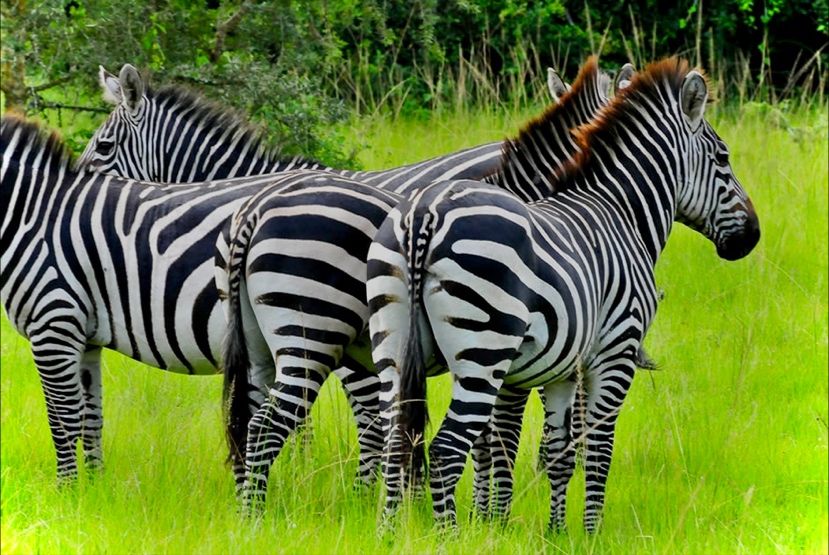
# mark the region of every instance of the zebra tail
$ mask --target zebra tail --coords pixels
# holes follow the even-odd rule
[[[403,441],[401,448],[404,469],[407,458],[411,457],[411,470],[416,473],[421,467],[427,474],[425,450],[425,428],[428,421],[428,409],[426,399],[426,367],[421,339],[421,331],[419,320],[423,305],[422,300],[423,278],[426,253],[431,238],[430,215],[427,211],[421,219],[419,230],[416,224],[418,219],[416,213],[409,231],[408,262],[410,306],[410,321],[409,336],[404,352],[400,370],[401,382],[400,405],[400,429]]]
[[[229,448],[228,463],[237,461],[243,465],[244,461],[248,424],[251,417],[248,403],[249,375],[250,360],[244,330],[242,315],[241,285],[243,277],[250,231],[240,229],[232,224],[231,231],[236,228],[237,233],[232,233],[233,238],[230,245],[227,267],[229,285],[228,286],[227,332],[223,346],[223,403],[226,440]]]

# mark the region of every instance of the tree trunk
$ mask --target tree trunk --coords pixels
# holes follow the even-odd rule
[[[5,96],[4,107],[6,111],[16,111],[22,114],[26,113],[26,101],[28,96],[28,92],[25,83],[25,67],[22,58],[7,60],[3,60],[0,68],[2,84],[2,90]]]

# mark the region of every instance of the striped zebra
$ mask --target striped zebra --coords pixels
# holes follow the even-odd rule
[[[557,195],[530,205],[506,191],[468,180],[434,184],[395,208],[380,229],[369,251],[367,292],[369,300],[372,355],[381,379],[381,408],[387,440],[383,471],[387,489],[385,516],[392,514],[400,498],[401,476],[416,454],[411,441],[421,442],[426,419],[424,361],[439,352],[453,376],[452,398],[447,414],[429,448],[432,499],[435,518],[454,525],[456,518],[454,494],[467,455],[493,414],[509,406],[513,392],[544,386],[546,470],[552,486],[550,528],[564,529],[565,492],[575,464],[569,431],[576,375],[582,373],[586,394],[585,497],[584,524],[588,532],[598,528],[603,507],[617,415],[631,382],[639,348],[654,315],[657,299],[653,269],[676,219],[711,239],[722,259],[735,260],[747,255],[759,241],[759,224],[753,206],[733,174],[726,145],[703,118],[708,89],[705,77],[674,57],[648,66],[580,133],[581,153],[556,179]]]
[[[281,186],[260,192],[235,213],[227,237],[218,243],[230,245],[227,268],[220,259],[216,269],[218,289],[228,292],[229,337],[224,354],[225,398],[230,398],[227,434],[231,450],[246,446],[247,479],[244,500],[246,506],[260,508],[266,491],[270,467],[293,430],[304,422],[325,380],[343,356],[364,363],[365,384],[375,375],[369,354],[359,354],[369,346],[365,334],[369,309],[365,295],[366,257],[371,240],[383,220],[402,197],[389,202],[389,193],[370,193],[366,186],[314,177],[321,185],[288,191]],[[589,121],[607,101],[607,77],[599,71],[594,58],[583,68],[571,90],[558,104],[526,127],[517,139],[506,142],[500,169],[490,178],[494,185],[518,194],[538,193],[552,184],[542,178],[544,173],[558,168],[575,153],[576,146],[569,129]],[[265,400],[251,420],[244,398],[232,394],[232,390],[246,391],[250,368],[269,364],[276,367],[276,379]],[[507,458],[490,457],[489,446],[481,445],[476,490],[480,499],[488,498],[489,465],[505,464]],[[443,371],[443,367],[433,366],[433,372]]]
[[[301,157],[281,158],[278,151],[265,147],[262,137],[243,117],[226,107],[220,106],[181,86],[166,86],[154,91],[145,85],[137,70],[131,64],[124,64],[117,77],[100,67],[99,78],[105,100],[116,106],[105,122],[95,131],[79,161],[98,172],[160,183],[187,183],[282,172],[297,169],[323,169],[402,195],[434,181],[459,178],[480,179],[494,172],[500,163],[501,142],[487,143],[420,162],[382,171],[361,171],[337,170]]]

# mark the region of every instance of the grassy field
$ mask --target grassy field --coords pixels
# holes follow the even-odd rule
[[[762,239],[755,252],[741,262],[722,262],[705,239],[678,225],[657,268],[658,284],[667,293],[645,345],[662,370],[638,375],[620,417],[603,529],[595,536],[586,536],[580,528],[583,480],[579,472],[570,487],[567,535],[545,534],[549,502],[547,479],[535,470],[542,411],[535,394],[528,408],[516,472],[516,499],[510,521],[505,527],[470,520],[471,484],[469,468],[459,488],[460,532],[443,533],[433,527],[427,499],[406,506],[395,535],[380,538],[375,532],[382,490],[352,492],[356,439],[347,403],[335,379],[326,385],[306,432],[286,450],[273,470],[266,515],[259,522],[243,522],[237,516],[220,423],[221,379],[170,375],[107,352],[104,358],[105,471],[92,482],[83,473],[77,486],[61,492],[53,485],[54,459],[39,382],[25,341],[2,320],[2,530],[2,553],[324,553],[329,552],[558,553],[826,553],[829,522],[827,464],[827,171],[826,110],[780,115],[761,106],[712,120],[731,148],[733,168],[752,197],[761,221]],[[428,121],[357,121],[347,130],[355,144],[370,143],[361,158],[366,168],[387,167],[501,137],[531,113],[496,115],[484,113],[446,116]],[[449,403],[446,377],[429,382],[430,409],[435,422]]]

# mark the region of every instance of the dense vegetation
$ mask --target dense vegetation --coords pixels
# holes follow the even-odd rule
[[[681,53],[706,68],[717,84],[721,98],[774,102],[826,89],[829,8],[826,0],[726,0],[709,5],[701,0],[685,0],[671,4],[649,0],[621,2],[607,0],[527,2],[520,0],[324,0],[231,1],[137,0],[128,3],[109,0],[2,0],[2,88],[6,107],[48,115],[59,125],[65,112],[82,107],[103,110],[96,83],[98,63],[115,72],[127,61],[152,75],[152,83],[183,82],[241,109],[265,125],[275,142],[290,152],[320,158],[332,164],[352,164],[355,152],[344,149],[336,125],[350,115],[383,112],[423,117],[432,110],[522,106],[541,95],[543,68],[551,65],[572,76],[587,52],[599,52],[608,68],[630,60],[638,64],[672,53]],[[74,124],[73,144],[80,147],[96,124]]]

